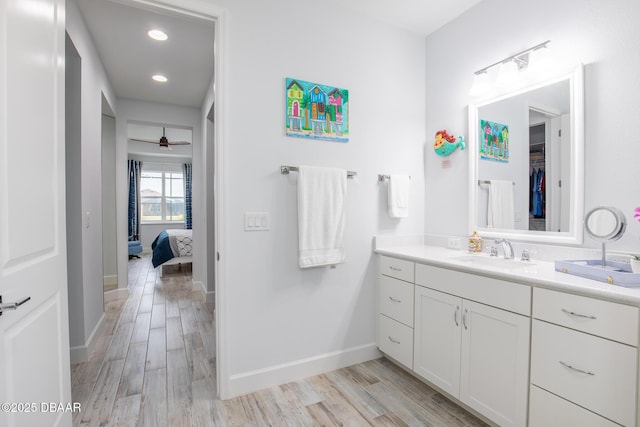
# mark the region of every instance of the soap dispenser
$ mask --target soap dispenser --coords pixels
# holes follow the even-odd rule
[[[474,231],[473,235],[468,239],[468,251],[471,253],[478,253],[482,252],[482,238],[478,235],[477,231]]]

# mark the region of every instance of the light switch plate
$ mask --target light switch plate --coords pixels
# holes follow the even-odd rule
[[[270,228],[270,214],[267,212],[245,212],[245,231],[268,231]]]

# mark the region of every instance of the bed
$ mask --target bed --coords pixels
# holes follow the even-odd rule
[[[163,267],[169,265],[183,264],[192,263],[192,230],[178,229],[162,230],[151,245],[152,251],[152,263],[155,268],[160,267],[160,276],[163,276]]]

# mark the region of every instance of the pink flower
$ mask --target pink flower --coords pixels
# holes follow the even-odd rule
[[[639,222],[640,220],[640,206],[639,206],[635,208],[634,218],[636,218]]]

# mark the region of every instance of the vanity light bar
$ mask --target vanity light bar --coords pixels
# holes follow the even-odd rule
[[[512,61],[515,61],[518,65],[519,69],[525,67],[528,63],[528,58],[525,58],[524,55],[534,51],[542,48],[546,48],[550,41],[551,40],[546,41],[524,50],[504,59],[487,66],[479,70],[474,73],[476,75],[487,73],[489,69],[498,65]]]

